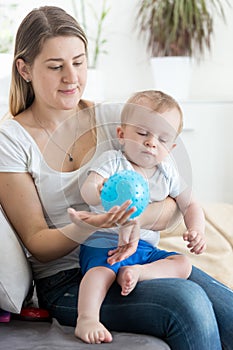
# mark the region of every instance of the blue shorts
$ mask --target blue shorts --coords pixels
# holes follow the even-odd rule
[[[142,264],[141,265],[153,262],[158,260],[167,258],[169,256],[176,255],[179,253],[173,252],[168,252],[164,250],[161,250],[153,246],[149,243],[143,240],[139,240],[137,251],[132,255],[128,258],[122,261],[118,262],[113,265],[108,264],[107,259],[109,250],[117,248],[118,236],[114,234],[110,233],[97,232],[89,238],[85,243],[81,245],[80,252],[80,264],[82,273],[84,274],[90,269],[94,267],[101,266],[107,267],[112,270],[117,274],[120,267],[138,264]]]

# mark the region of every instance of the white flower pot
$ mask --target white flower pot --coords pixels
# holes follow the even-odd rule
[[[151,58],[151,64],[154,81],[154,87],[156,90],[160,90],[170,95],[176,99],[183,101],[189,99],[191,76],[191,68],[192,66],[190,57],[176,56],[169,56],[167,57],[155,57]]]

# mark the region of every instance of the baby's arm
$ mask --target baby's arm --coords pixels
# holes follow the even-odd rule
[[[136,219],[128,221],[128,222],[124,225],[119,228],[118,248],[109,251],[108,253],[109,257],[107,261],[111,265],[112,265],[117,262],[121,261],[127,258],[136,252],[140,235],[140,228],[139,221]]]
[[[194,198],[190,195],[189,191],[185,191],[179,195],[176,199],[178,205],[183,215],[185,223],[187,230],[183,235],[183,240],[190,242],[187,246],[192,253],[198,254],[202,253],[206,248],[206,241],[204,233],[205,231],[205,220],[204,213],[201,207]]]
[[[90,172],[82,187],[81,188],[81,194],[85,202],[89,205],[96,206],[94,205],[99,205],[101,201],[100,198],[100,193],[105,180],[102,176],[95,172]]]
[[[120,227],[119,231],[118,246],[116,249],[110,251],[108,260],[109,264],[113,264],[118,261],[124,260],[135,252],[137,248],[140,232],[140,228],[137,220],[127,221],[122,216],[122,220],[119,220]],[[88,176],[81,188],[81,194],[84,200],[88,205],[95,206],[101,203],[100,195],[105,179],[99,174],[93,171]]]

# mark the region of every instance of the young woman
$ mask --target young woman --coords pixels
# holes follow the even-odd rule
[[[0,136],[0,202],[30,255],[29,259],[32,266],[40,306],[45,308],[62,324],[75,326],[77,317],[77,299],[79,284],[82,278],[78,262],[78,245],[99,227],[111,227],[125,222],[133,212],[127,209],[128,203],[105,214],[90,214],[80,195],[77,184],[83,184],[86,171],[92,160],[103,151],[114,146],[114,133],[116,125],[119,121],[119,111],[113,106],[96,106],[81,100],[86,81],[87,65],[87,43],[85,35],[75,20],[61,9],[56,7],[47,6],[32,11],[25,17],[18,30],[16,38],[10,97],[10,109],[13,119],[7,120],[1,125]],[[233,327],[233,294],[230,290],[199,270],[193,268],[190,280],[174,279],[162,279],[140,282],[132,293],[126,297],[121,296],[117,284],[112,285],[101,308],[101,321],[111,330],[149,334],[164,339],[172,349],[186,350],[193,349],[221,349],[221,342],[224,349],[232,349]],[[140,223],[142,227],[148,226],[158,230],[166,226],[175,211],[175,206],[172,200],[168,199],[162,203],[153,203],[142,216]],[[66,209],[71,207],[78,211],[70,214],[76,224],[71,223]]]

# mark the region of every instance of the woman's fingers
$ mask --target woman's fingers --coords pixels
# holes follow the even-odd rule
[[[71,221],[77,225],[80,225],[80,222],[88,224],[93,226],[96,227],[108,228],[116,226],[119,224],[125,223],[131,215],[135,210],[135,208],[130,208],[128,211],[127,209],[131,203],[130,199],[120,206],[116,206],[112,208],[107,212],[102,213],[98,214],[92,212],[80,211],[75,211],[73,208],[69,208],[68,211]]]
[[[127,208],[133,203],[129,200],[125,202],[120,206],[116,206],[110,209],[107,213],[111,213],[113,217],[109,217],[109,222],[107,222],[111,225],[108,227],[111,227],[125,224],[133,213],[137,210],[135,209],[137,208],[133,207],[129,209]]]
[[[117,224],[120,225],[124,225],[129,219],[132,214],[137,210],[136,207],[133,207],[129,208],[129,207],[132,202],[130,201],[131,200],[127,201],[120,206],[120,209],[117,214]]]

